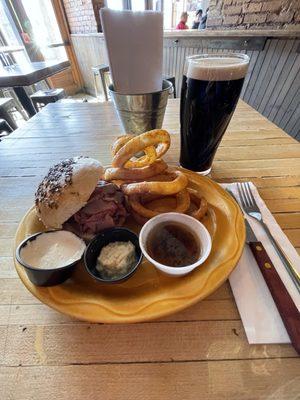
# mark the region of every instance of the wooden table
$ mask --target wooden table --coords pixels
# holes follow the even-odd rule
[[[60,314],[43,305],[27,291],[17,276],[12,262],[12,246],[14,234],[20,219],[33,202],[35,188],[52,163],[64,158],[80,154],[97,158],[105,164],[110,162],[109,146],[121,131],[112,104],[66,103],[50,104],[19,129],[0,143],[0,325],[0,382],[1,400],[93,399],[179,399],[256,399],[289,400],[299,398],[300,388],[300,361],[291,345],[248,345],[243,328],[229,285],[225,284],[207,299],[186,310],[156,322],[120,326],[83,323]],[[241,101],[217,153],[212,172],[213,178],[221,182],[252,180],[277,220],[298,250],[300,246],[300,147],[298,143]],[[179,128],[178,116],[179,100],[170,100],[165,119],[165,126],[172,134],[172,146],[167,156],[168,161],[177,161],[179,146],[178,134]]]
[[[36,112],[30,99],[22,86],[30,86],[37,82],[45,79],[68,68],[70,65],[69,61],[46,61],[44,62],[27,62],[21,65],[15,65],[8,67],[0,67],[0,87],[13,87],[21,103],[29,116],[34,116]]]
[[[27,86],[31,85],[37,82],[55,74],[62,71],[70,66],[69,61],[47,61],[43,62],[31,62],[25,63],[21,65],[12,65],[14,66],[0,68],[0,87],[6,87]]]

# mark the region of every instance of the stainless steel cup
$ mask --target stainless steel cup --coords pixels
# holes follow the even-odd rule
[[[113,85],[109,85],[109,92],[112,99],[125,133],[140,134],[153,129],[161,129],[169,95],[174,92],[172,83],[163,79],[162,90],[157,92],[141,94],[120,94],[113,90]]]

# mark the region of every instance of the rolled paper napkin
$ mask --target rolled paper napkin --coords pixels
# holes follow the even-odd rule
[[[106,45],[111,75],[115,91],[121,94],[139,94],[156,92],[162,90],[163,39],[163,17],[162,13],[151,11],[140,12],[124,11],[117,11],[106,8],[102,8],[100,12],[101,19]]]

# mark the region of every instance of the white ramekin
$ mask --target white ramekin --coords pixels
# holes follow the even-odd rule
[[[194,218],[185,214],[172,212],[168,213],[164,213],[150,219],[142,228],[140,232],[139,239],[140,247],[144,255],[150,263],[152,263],[156,268],[165,273],[174,276],[180,276],[185,275],[192,271],[204,262],[208,257],[211,251],[211,238],[209,233],[203,224]],[[185,226],[195,234],[199,239],[201,247],[201,251],[199,259],[194,263],[190,265],[182,267],[173,267],[164,265],[156,261],[148,255],[146,243],[150,233],[158,224],[165,223],[163,222],[179,223]]]

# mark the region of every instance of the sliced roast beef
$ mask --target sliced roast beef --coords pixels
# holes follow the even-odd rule
[[[127,213],[125,206],[125,200],[123,192],[114,184],[103,181],[100,181],[85,206],[76,213],[64,224],[64,228],[69,230],[77,234],[82,237],[90,238],[102,230],[108,228],[122,225],[126,219]]]

